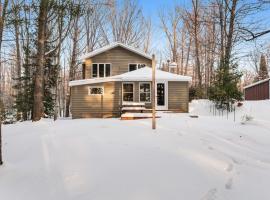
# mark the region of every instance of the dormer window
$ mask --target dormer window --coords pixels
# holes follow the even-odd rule
[[[100,78],[107,77],[111,76],[111,64],[105,63],[96,63],[92,64],[92,78]]]
[[[129,64],[129,71],[133,71],[144,67],[147,65],[143,64]]]

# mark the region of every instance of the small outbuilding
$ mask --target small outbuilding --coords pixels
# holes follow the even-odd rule
[[[244,88],[244,92],[245,100],[261,100],[270,99],[270,78],[267,79],[263,80],[262,80],[246,86]]]

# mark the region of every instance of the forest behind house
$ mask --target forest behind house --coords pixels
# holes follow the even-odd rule
[[[266,17],[257,17],[259,13],[270,18],[270,1],[264,0],[251,1],[239,0],[191,0],[189,7],[176,3],[172,6],[167,6],[164,0],[164,6],[155,11],[157,18],[146,15],[139,1],[132,0],[15,0],[2,0],[0,7],[0,104],[2,119],[11,115],[18,120],[22,121],[27,120],[39,121],[42,117],[48,117],[56,119],[60,117],[69,117],[70,97],[69,81],[82,78],[82,63],[79,58],[84,54],[114,42],[120,42],[140,49],[146,53],[156,55],[158,68],[168,71],[170,63],[176,62],[178,67],[172,71],[178,74],[191,76],[190,91],[190,98],[206,98],[214,100],[222,104],[233,99],[241,100],[242,96],[242,87],[255,81],[262,80],[269,77],[268,73],[270,56],[270,45],[269,39],[270,28]]]

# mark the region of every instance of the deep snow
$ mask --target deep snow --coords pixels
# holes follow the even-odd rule
[[[192,102],[190,110],[192,114],[198,114],[200,118],[190,118],[188,114],[162,113],[162,118],[157,119],[157,130],[151,130],[151,119],[128,121],[122,121],[118,119],[81,119],[77,120],[63,119],[57,121],[45,120],[36,123],[26,122],[3,126],[4,155],[5,163],[0,169],[0,200],[122,200],[216,200],[270,200],[270,115],[270,101],[245,102],[243,107],[237,109],[236,122],[233,121],[231,113],[228,120],[224,117],[214,116],[209,112],[209,102],[204,100]],[[242,114],[248,114],[253,116],[254,120],[243,125],[239,122]]]

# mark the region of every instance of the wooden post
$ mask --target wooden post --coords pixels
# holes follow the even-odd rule
[[[104,118],[104,113],[103,100],[103,94],[101,94],[101,118]]]
[[[156,76],[155,78],[156,73],[155,56],[153,53],[152,58],[152,129],[156,129]]]

